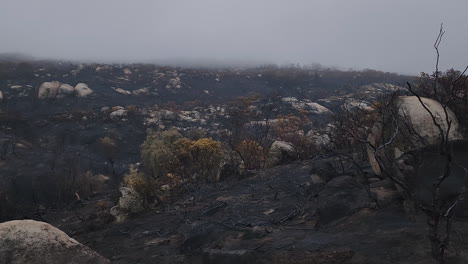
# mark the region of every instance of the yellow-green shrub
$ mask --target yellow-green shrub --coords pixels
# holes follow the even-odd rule
[[[178,132],[173,130],[168,131],[160,132],[159,133],[149,132],[145,141],[141,146],[141,157],[143,161],[144,165],[151,173],[153,177],[158,178],[166,177],[168,173],[172,173],[178,165],[178,161],[172,150],[174,144],[181,136]]]
[[[177,141],[175,144],[176,155],[181,165],[191,173],[196,174],[204,178],[213,181],[219,180],[219,172],[223,158],[223,150],[220,143],[210,138],[204,138],[197,140],[189,140],[184,138]]]
[[[240,144],[236,146],[235,151],[238,153],[242,160],[246,169],[255,169],[259,168],[264,167],[267,155],[267,151],[257,142],[253,140],[243,140]]]
[[[152,174],[156,178],[160,178],[172,185],[177,184],[177,177],[183,181],[193,177],[216,181],[219,179],[219,175],[221,164],[223,160],[223,150],[220,143],[210,138],[203,138],[196,140],[191,140],[184,138],[175,130],[160,132],[159,133],[150,132],[141,147],[141,154],[144,165]]]

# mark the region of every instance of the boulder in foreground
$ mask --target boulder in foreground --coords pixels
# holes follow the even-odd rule
[[[18,220],[0,223],[0,263],[19,264],[41,264],[45,263],[50,264],[73,264],[92,263],[99,264],[110,263],[109,261],[92,250],[73,239],[60,230],[46,223],[30,220]]]

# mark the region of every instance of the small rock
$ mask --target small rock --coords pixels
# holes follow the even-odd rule
[[[269,215],[275,212],[275,210],[274,209],[270,209],[262,213],[265,215]]]
[[[171,111],[167,110],[161,110],[159,113],[159,117],[161,120],[176,121],[177,119],[177,114]]]
[[[134,95],[144,95],[149,93],[149,89],[147,88],[142,88],[135,90],[131,93]]]
[[[100,111],[103,112],[105,112],[110,111],[110,107],[106,106],[104,107],[102,107]]]
[[[121,88],[118,88],[114,90],[117,91],[115,92],[126,95],[130,95],[132,93],[129,91],[125,90]]]
[[[104,264],[110,263],[109,261],[92,250],[76,241],[60,230],[46,223],[30,220],[18,220],[14,221],[6,222],[0,224],[0,263],[9,263],[13,264],[28,263],[32,264],[39,263],[47,263],[52,264],[67,263],[71,264],[88,263]]]
[[[131,75],[132,73],[132,71],[130,69],[126,68],[123,70],[124,75]]]
[[[125,108],[121,106],[115,106],[111,108],[111,111],[123,110]]]
[[[122,120],[127,117],[127,111],[123,109],[121,109],[119,110],[114,111],[110,114],[110,118],[115,121]]]

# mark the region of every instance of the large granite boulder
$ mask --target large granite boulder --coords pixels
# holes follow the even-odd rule
[[[291,143],[283,141],[274,141],[271,146],[270,148],[268,160],[268,164],[271,166],[281,163],[285,161],[294,159],[297,155],[294,147]]]
[[[430,114],[427,109],[431,112],[437,123],[442,129],[446,133],[448,126],[448,119],[450,123],[450,129],[448,135],[448,140],[454,140],[462,138],[459,128],[459,124],[456,115],[449,109],[447,108],[447,120],[443,106],[438,102],[432,99],[426,98],[420,98],[426,107],[424,107],[416,96],[400,96],[395,101],[396,112],[397,112],[398,131],[397,135],[387,147],[385,153],[380,153],[381,158],[389,162],[412,150],[433,144],[437,144],[441,142],[441,135],[438,127],[434,122]],[[368,139],[371,144],[378,147],[391,138],[396,130],[396,124],[385,124],[386,126],[382,134],[382,124],[376,122]],[[368,148],[368,156],[375,173],[381,175],[381,169],[375,157],[375,153],[372,148]],[[381,135],[386,135],[386,139],[382,140]]]
[[[39,99],[54,98],[57,96],[61,83],[56,81],[52,81],[54,82],[45,82],[39,87],[38,96]]]
[[[110,261],[101,256],[92,250],[73,239],[58,229],[46,223],[30,220],[17,220],[0,224],[0,263],[19,264],[65,264],[63,263],[73,264],[92,263],[99,264],[110,263]]]

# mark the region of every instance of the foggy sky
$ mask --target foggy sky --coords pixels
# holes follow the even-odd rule
[[[307,64],[318,63],[328,66],[359,69],[369,68],[395,72],[416,74],[422,71],[430,72],[434,69],[435,57],[432,45],[437,35],[440,23],[443,22],[446,32],[441,47],[441,68],[464,68],[468,62],[468,1],[463,0],[232,0],[23,0],[0,0],[0,52],[20,52],[43,58],[82,60],[99,62],[180,61],[195,62],[210,61],[229,64],[242,62],[265,63],[296,63]]]

